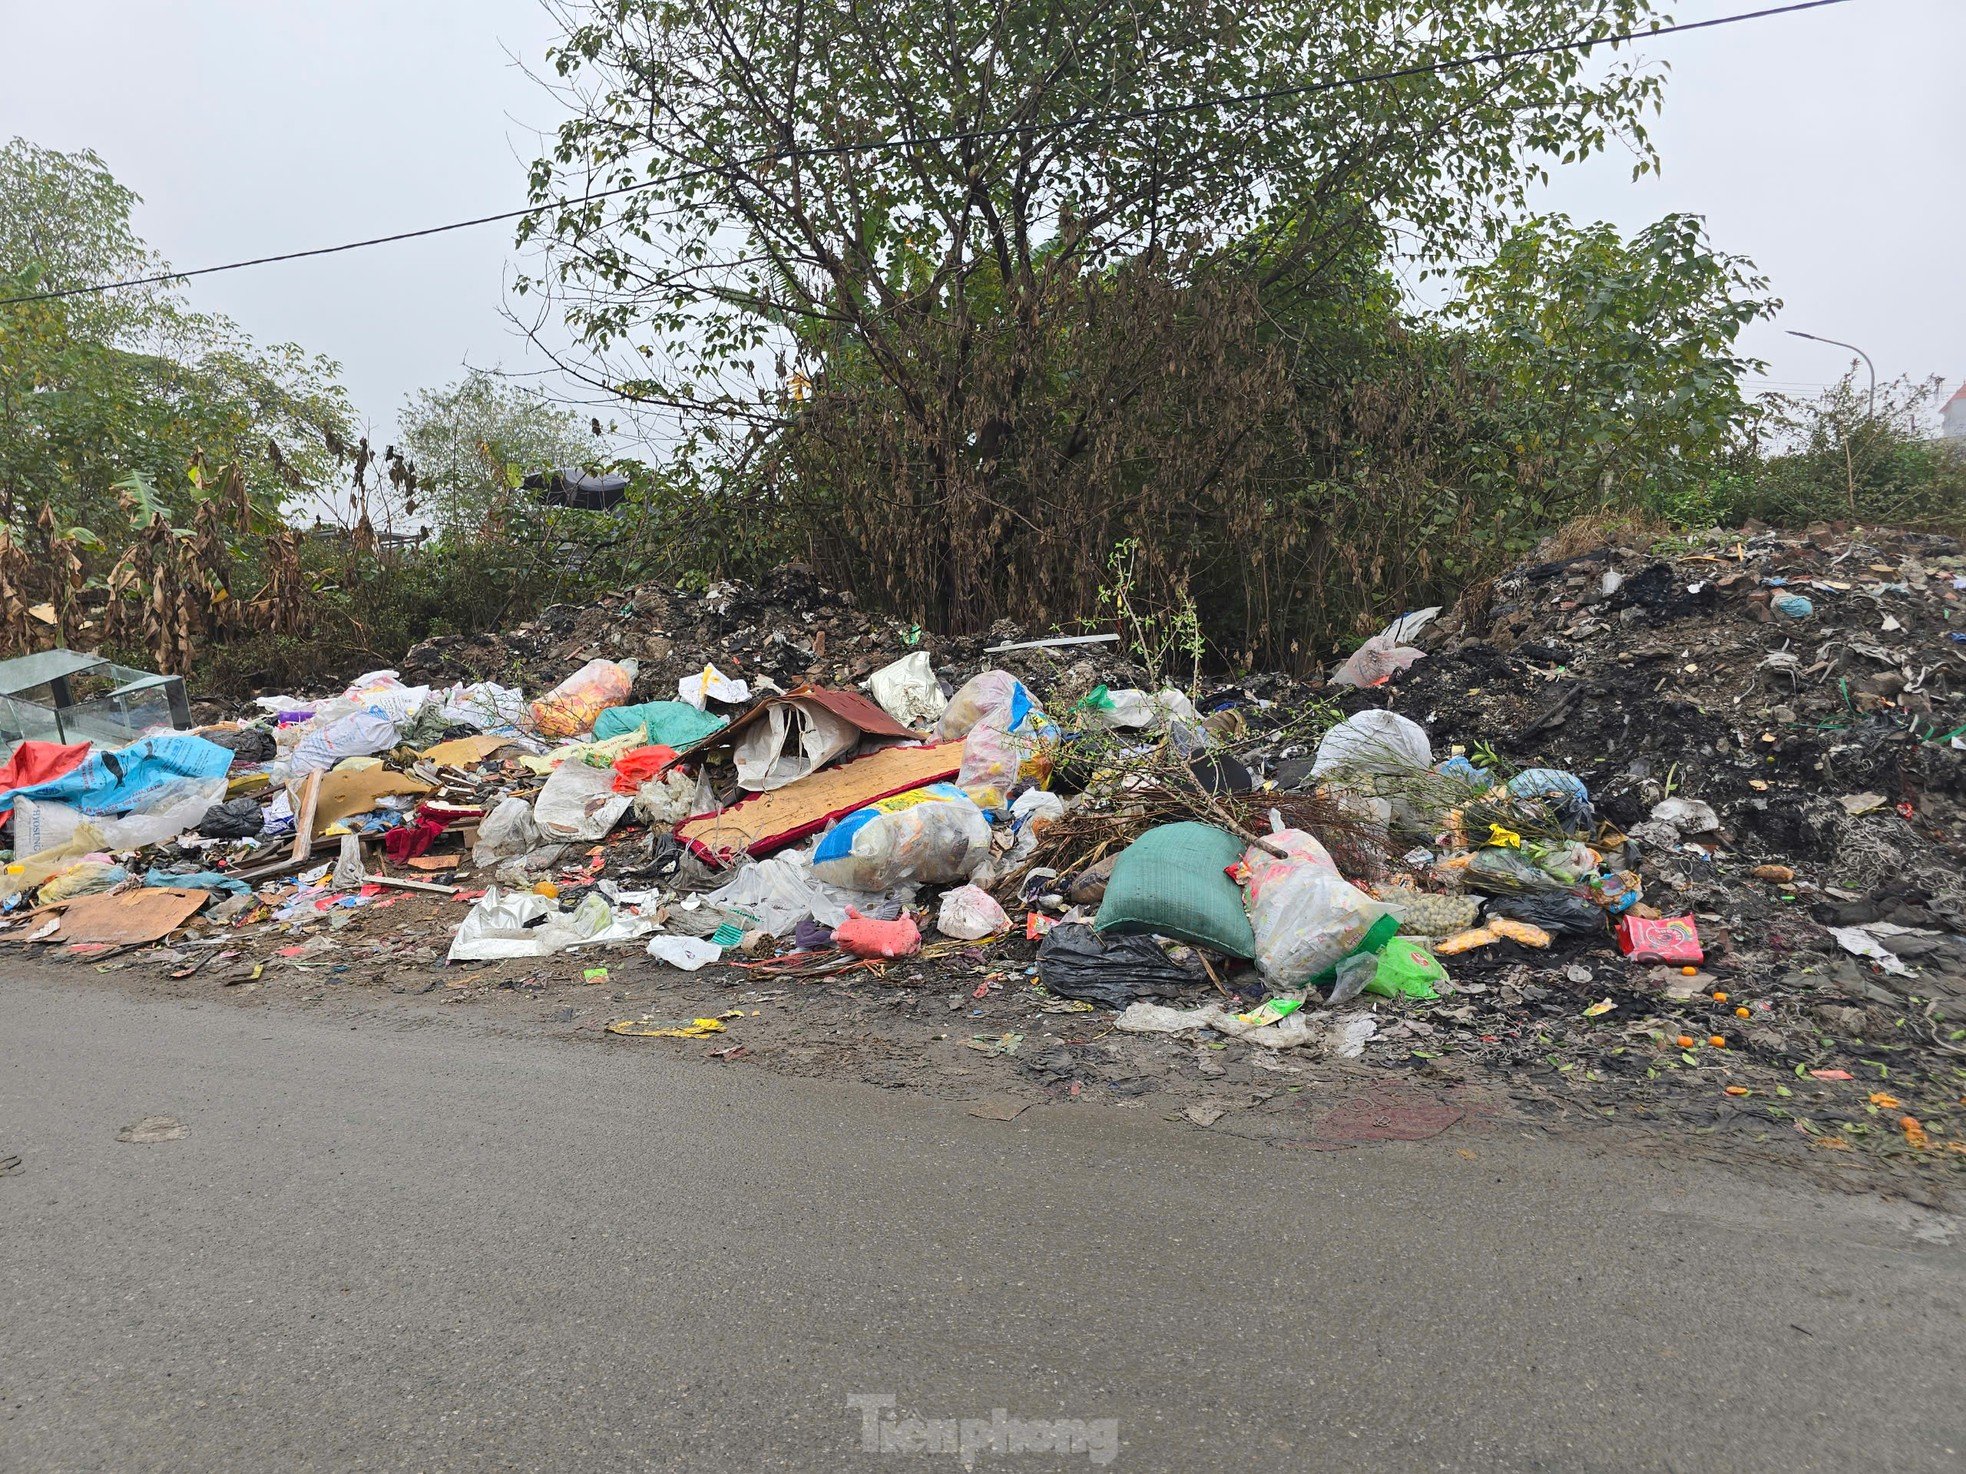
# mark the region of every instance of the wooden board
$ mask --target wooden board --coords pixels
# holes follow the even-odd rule
[[[741,853],[760,858],[823,829],[830,821],[874,801],[956,776],[960,768],[964,745],[958,741],[926,746],[893,746],[818,772],[781,788],[749,797],[724,810],[683,820],[674,832],[701,857],[721,866],[732,863]]]

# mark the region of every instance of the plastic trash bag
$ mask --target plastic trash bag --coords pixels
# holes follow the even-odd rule
[[[1388,915],[1388,907],[1344,880],[1325,848],[1307,832],[1284,829],[1269,835],[1270,842],[1286,849],[1290,858],[1280,859],[1252,846],[1244,857],[1248,875],[1243,898],[1255,940],[1255,959],[1264,979],[1275,988],[1301,988],[1355,949],[1375,923]]]
[[[1021,778],[1042,778],[1047,770],[1040,757],[1040,747],[1057,732],[1027,689],[1010,673],[995,669],[979,674],[956,692],[935,728],[940,740],[964,739],[964,755],[957,782],[964,789],[992,786],[1006,792]]]
[[[1018,797],[1011,805],[1010,814],[1016,836],[1007,857],[1011,864],[1021,863],[1031,856],[1043,834],[1068,812],[1061,797],[1044,790],[1033,788]]]
[[[1009,930],[1012,921],[1004,909],[989,893],[974,885],[965,885],[945,893],[941,899],[936,926],[944,935],[961,940],[979,940]]]
[[[1565,890],[1541,894],[1498,897],[1489,901],[1486,908],[1491,915],[1528,923],[1552,934],[1603,937],[1607,928],[1606,912],[1588,899]]]
[[[234,730],[208,731],[197,734],[208,740],[234,753],[234,765],[245,764],[249,765],[270,762],[277,755],[277,745],[272,732],[257,726],[247,726]]]
[[[669,746],[657,744],[632,749],[614,760],[612,785],[616,792],[634,794],[645,784],[659,779],[679,760],[676,751]]]
[[[546,840],[571,842],[603,839],[630,807],[634,796],[614,792],[612,767],[594,767],[580,761],[565,761],[553,770],[534,805],[533,819]]]
[[[1452,935],[1472,928],[1476,924],[1481,904],[1477,897],[1425,892],[1409,887],[1387,887],[1379,897],[1397,923],[1402,934],[1436,937]]]
[[[1365,688],[1384,684],[1395,674],[1406,669],[1425,656],[1425,651],[1400,642],[1415,638],[1441,611],[1437,607],[1404,615],[1382,631],[1366,640],[1329,678],[1331,684]]]
[[[648,743],[667,746],[681,751],[714,734],[729,724],[726,717],[705,712],[683,701],[660,700],[629,706],[610,707],[595,719],[593,734],[596,740],[605,740],[641,729]]]
[[[646,950],[649,956],[685,971],[694,972],[715,961],[721,956],[723,949],[716,944],[700,938],[681,936],[658,935],[650,939]]]
[[[222,800],[227,786],[223,777],[206,780],[190,778],[175,779],[144,792],[140,805],[121,817],[92,820],[102,848],[115,852],[128,852],[171,841],[193,830],[210,808]]]
[[[1549,768],[1532,768],[1517,774],[1507,782],[1506,791],[1511,798],[1539,802],[1548,807],[1569,832],[1578,833],[1588,830],[1593,820],[1593,809],[1586,786],[1580,778],[1564,770]]]
[[[591,892],[570,912],[563,912],[548,898],[525,892],[502,892],[492,887],[473,906],[461,923],[448,954],[449,961],[483,961],[546,956],[575,947],[636,940],[653,930],[652,921],[619,914],[599,892]]]
[[[534,819],[532,806],[521,798],[507,797],[500,800],[480,822],[472,852],[472,864],[479,869],[489,869],[510,860],[522,857],[545,842]]]
[[[108,890],[130,878],[126,868],[108,862],[83,860],[69,865],[40,886],[36,898],[39,904],[46,905]]]
[[[357,889],[369,881],[362,861],[359,835],[351,832],[341,836],[340,850],[332,873],[332,884],[335,889]]]
[[[949,704],[942,692],[927,651],[916,650],[868,677],[868,689],[878,704],[898,722],[909,727],[926,728],[937,722]]]
[[[1702,834],[1712,832],[1720,827],[1720,820],[1715,810],[1704,801],[1673,797],[1654,805],[1650,811],[1650,819],[1671,825],[1682,833]]]
[[[680,700],[699,710],[705,710],[709,699],[732,706],[750,700],[751,688],[747,682],[726,677],[712,664],[706,664],[702,673],[680,680],[678,688]]]
[[[1057,996],[1088,1001],[1116,1010],[1139,997],[1178,994],[1198,985],[1207,986],[1207,977],[1199,966],[1186,966],[1171,959],[1155,939],[1147,935],[1099,935],[1090,926],[1062,923],[1046,934],[1035,959],[1041,984]]]
[[[990,828],[981,810],[958,788],[943,782],[901,794],[855,810],[822,837],[814,851],[812,871],[816,878],[850,890],[880,893],[907,882],[950,883],[966,880],[990,858]]]
[[[1503,847],[1488,847],[1476,852],[1463,872],[1465,883],[1469,889],[1489,895],[1505,896],[1561,890],[1561,883],[1538,866],[1523,857],[1519,851]]]
[[[733,756],[739,785],[748,791],[771,791],[802,779],[859,745],[861,730],[817,701],[794,698],[770,702],[763,717],[744,728],[734,744]]]
[[[195,833],[204,838],[231,840],[257,837],[264,828],[263,810],[257,797],[246,796],[212,805],[195,826]]]
[[[673,768],[663,777],[644,782],[635,790],[632,801],[633,813],[641,822],[652,825],[672,824],[717,807],[704,779]]]
[[[1412,720],[1391,711],[1374,709],[1352,715],[1331,728],[1320,742],[1312,768],[1312,776],[1320,778],[1356,767],[1374,771],[1390,768],[1429,769],[1432,765],[1432,746],[1425,730]]]
[[[530,711],[533,726],[543,737],[567,738],[591,731],[601,711],[623,704],[629,696],[636,672],[633,662],[618,663],[607,659],[594,659],[531,704]]]
[[[455,685],[437,697],[436,708],[447,724],[469,726],[479,731],[520,727],[529,719],[529,709],[521,690],[491,682],[466,684]]]
[[[813,878],[809,857],[798,851],[783,851],[766,859],[745,865],[727,884],[704,895],[705,902],[719,909],[747,913],[766,932],[780,938],[795,932],[800,921],[808,918],[830,928],[844,922],[849,904],[870,912],[885,898],[846,891]]]
[[[339,718],[302,736],[290,756],[290,774],[295,777],[330,769],[346,758],[371,756],[388,751],[398,745],[398,728],[389,718],[368,711],[358,711]]]
[[[833,943],[841,951],[856,957],[892,959],[915,954],[921,950],[921,935],[917,922],[905,914],[898,919],[885,921],[863,915],[857,908],[848,907],[843,921],[834,930]]]

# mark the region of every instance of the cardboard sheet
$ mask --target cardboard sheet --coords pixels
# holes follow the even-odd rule
[[[343,819],[375,809],[380,799],[387,796],[424,794],[433,791],[432,785],[418,778],[379,767],[357,770],[333,770],[322,776],[313,818],[312,833],[317,838],[323,830]]]
[[[470,768],[479,765],[501,748],[514,745],[512,738],[487,734],[480,734],[441,742],[420,752],[420,757],[442,766]]]
[[[96,943],[120,945],[159,941],[180,927],[210,898],[212,892],[190,889],[155,887],[119,893],[98,893],[59,903],[61,911],[59,928],[40,940],[49,943]]]
[[[925,746],[893,746],[814,773],[787,786],[747,798],[724,810],[687,819],[677,826],[676,833],[697,855],[719,866],[730,864],[743,853],[758,859],[823,829],[827,823],[869,803],[934,782],[952,779],[960,769],[964,744],[958,741]]]

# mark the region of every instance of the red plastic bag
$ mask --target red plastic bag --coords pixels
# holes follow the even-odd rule
[[[1705,958],[1694,918],[1690,915],[1653,919],[1628,916],[1620,919],[1616,935],[1619,949],[1635,961],[1681,964],[1700,964]]]
[[[634,749],[622,755],[614,764],[613,792],[633,795],[645,782],[661,777],[678,759],[678,753],[671,747],[657,744]]]
[[[841,951],[862,958],[896,958],[914,954],[921,949],[921,932],[913,918],[905,914],[895,921],[880,921],[863,915],[852,907],[847,907],[845,920],[834,930],[833,943]]]

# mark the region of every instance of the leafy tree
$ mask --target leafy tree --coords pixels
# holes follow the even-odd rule
[[[759,484],[770,507],[803,507],[815,537],[850,540],[871,564],[876,595],[950,627],[1071,612],[1112,543],[1110,486],[1151,495],[1173,521],[1206,514],[1208,496],[1266,470],[1258,428],[1284,407],[1274,369],[1302,345],[1263,345],[1264,293],[1343,301],[1342,280],[1364,241],[1441,262],[1500,239],[1547,163],[1589,155],[1621,136],[1649,168],[1643,116],[1659,96],[1657,75],[1564,52],[1469,66],[1463,57],[1631,30],[1652,15],[1651,0],[1506,0],[1475,7],[1444,0],[1182,0],[1148,7],[1089,0],[891,0],[840,8],[786,0],[616,0],[561,9],[566,34],[552,61],[575,111],[532,176],[535,213],[522,234],[548,244],[546,265],[520,287],[554,294],[591,357],[573,367],[617,393],[679,414],[685,453],[706,453]],[[1396,71],[1405,75],[1318,90],[1304,84]]]
[[[1493,375],[1498,391],[1488,472],[1516,488],[1513,513],[1526,533],[1597,503],[1646,495],[1666,502],[1700,484],[1753,426],[1760,412],[1741,390],[1740,375],[1764,366],[1734,348],[1740,331],[1779,308],[1765,281],[1744,258],[1713,252],[1696,215],[1668,216],[1626,239],[1609,223],[1579,227],[1561,214],[1532,220],[1514,230],[1491,260],[1463,272],[1464,293],[1449,315],[1474,335],[1476,363]]]
[[[63,524],[78,524],[99,539],[126,525],[117,502],[134,494],[138,521],[186,522],[213,479],[198,467],[235,466],[252,504],[267,518],[294,492],[325,485],[348,433],[349,412],[334,363],[288,344],[260,348],[224,317],[191,312],[175,289],[160,285],[50,299],[35,294],[162,272],[165,264],[138,239],[129,220],[138,197],[118,183],[94,153],[63,154],[17,139],[0,146],[0,300],[0,318],[0,522],[23,529],[47,504]]]
[[[516,488],[527,473],[584,465],[593,459],[596,441],[579,417],[532,389],[475,368],[451,386],[416,393],[398,415],[403,448],[415,463],[420,506],[444,535],[454,537],[471,535],[535,503]]]

